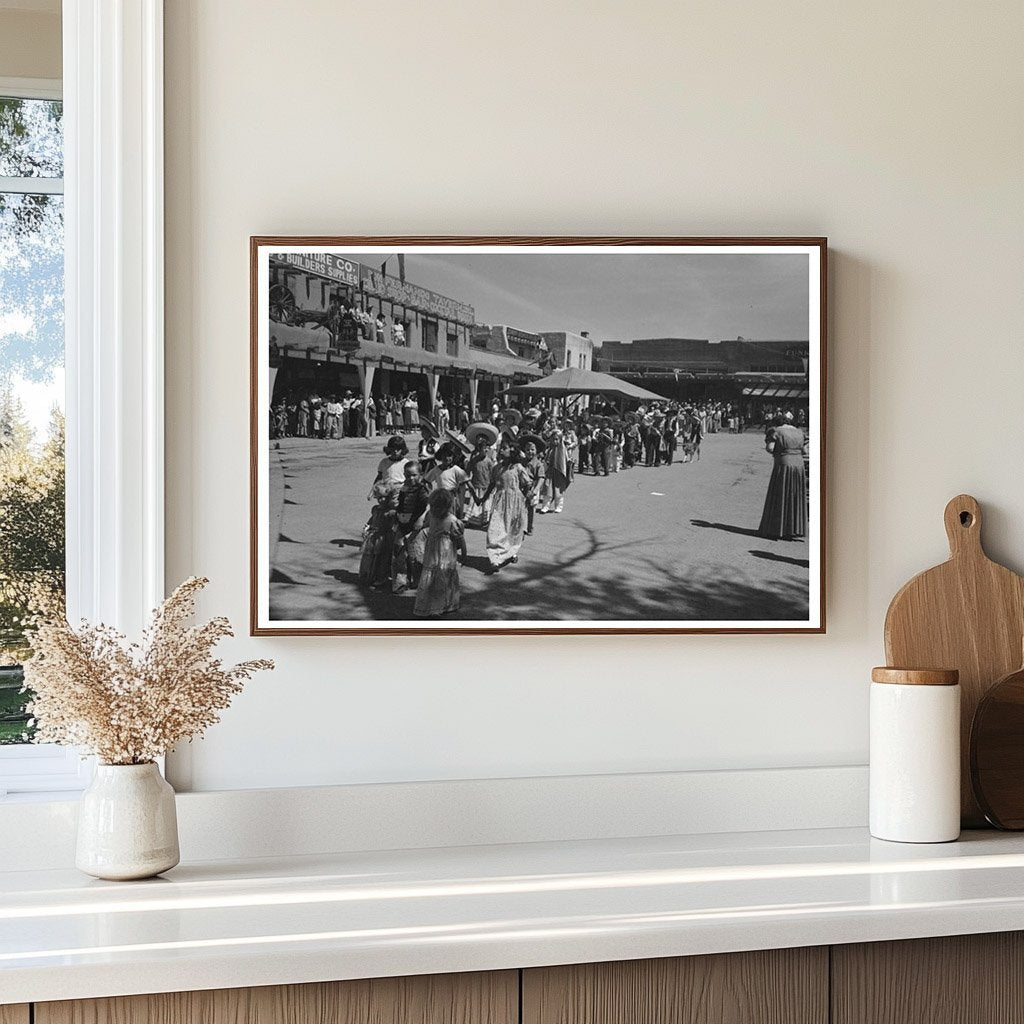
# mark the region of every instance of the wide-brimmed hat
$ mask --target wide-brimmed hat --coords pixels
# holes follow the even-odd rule
[[[498,428],[489,423],[480,421],[471,424],[466,428],[465,433],[466,441],[471,445],[475,446],[479,437],[483,436],[487,438],[488,445],[492,445],[497,441],[499,434]]]
[[[473,449],[463,436],[449,429],[445,431],[445,445],[450,444],[466,455],[472,454]]]
[[[438,430],[430,420],[421,418],[419,425],[422,431],[428,433],[431,437],[436,439],[438,436]]]
[[[546,444],[540,436],[534,433],[520,434],[517,439],[517,443],[520,449],[524,449],[526,444],[532,442],[539,452],[545,450]]]
[[[517,426],[521,425],[523,419],[523,415],[518,409],[512,408],[507,408],[501,410],[499,415],[504,423],[508,423]]]

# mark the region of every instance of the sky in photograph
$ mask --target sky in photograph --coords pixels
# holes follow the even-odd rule
[[[705,338],[712,341],[734,338],[808,340],[808,255],[775,252],[767,255],[736,254],[413,254],[406,256],[406,281],[474,305],[477,322],[508,325],[528,331],[588,330],[595,341],[661,337]],[[352,253],[345,255],[379,269],[385,254]],[[392,257],[386,266],[389,274],[398,276],[398,262]]]

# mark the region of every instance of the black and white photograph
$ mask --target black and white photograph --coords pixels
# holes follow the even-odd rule
[[[825,246],[824,239],[320,239],[252,238],[252,630],[254,634],[410,632],[824,632],[823,525]]]

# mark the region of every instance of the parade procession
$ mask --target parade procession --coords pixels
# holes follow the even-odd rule
[[[808,601],[811,432],[806,340],[671,338],[607,341],[548,322],[533,328],[479,322],[477,311],[499,287],[478,285],[473,304],[405,280],[406,268],[424,267],[430,256],[366,265],[366,257],[284,253],[269,260],[269,605],[273,619],[288,622],[467,622],[795,620],[806,616]]]

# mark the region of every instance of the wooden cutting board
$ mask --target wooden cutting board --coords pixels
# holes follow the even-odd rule
[[[970,730],[977,706],[990,686],[1020,666],[1021,641],[1024,634],[1024,578],[986,557],[981,543],[982,515],[978,502],[969,495],[958,495],[946,505],[944,519],[951,559],[912,578],[892,599],[885,619],[885,649],[888,666],[900,668],[922,668],[938,666],[959,669],[962,694],[961,727],[961,813],[963,827],[985,827],[985,818],[972,792],[970,766]]]

